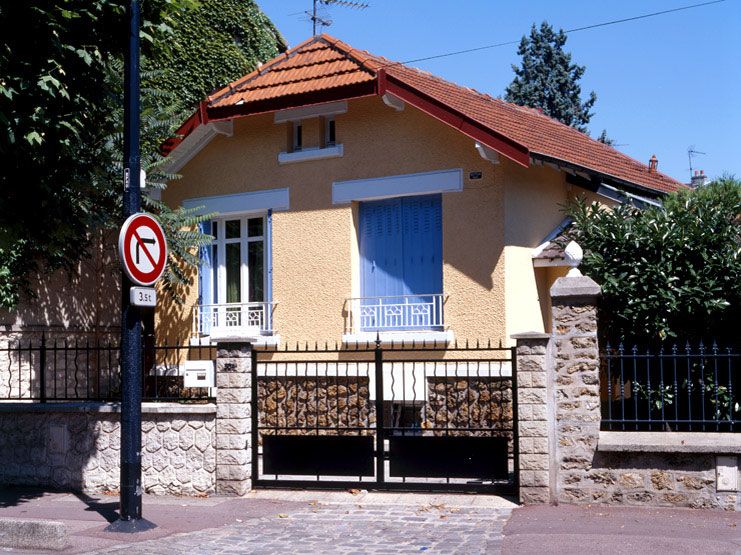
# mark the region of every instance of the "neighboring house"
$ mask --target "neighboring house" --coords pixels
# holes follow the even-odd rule
[[[192,330],[192,337],[246,339],[262,344],[302,341],[357,342],[376,338],[433,341],[489,339],[509,345],[512,333],[549,330],[548,287],[566,270],[562,256],[546,246],[563,229],[563,205],[579,194],[610,204],[627,199],[648,204],[683,185],[675,180],[534,110],[517,106],[352,47],[327,35],[313,37],[210,96],[180,129],[180,138],[169,143],[169,170],[183,175],[162,194],[171,206],[202,207],[203,212],[219,214],[203,228],[216,238],[211,248],[203,249],[197,289],[188,290],[184,307],[167,304],[158,308],[159,335],[174,336]]]

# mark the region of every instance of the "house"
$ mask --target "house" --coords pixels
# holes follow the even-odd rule
[[[181,336],[189,329],[196,340],[244,339],[263,346],[298,341],[362,342],[375,339],[449,342],[486,338],[509,345],[512,333],[549,330],[548,288],[567,268],[562,256],[545,247],[564,229],[563,205],[579,194],[602,202],[654,203],[683,184],[593,139],[534,110],[520,107],[355,48],[330,36],[320,35],[305,41],[208,97],[168,144],[168,170],[183,175],[163,193],[163,201],[216,215],[202,229],[215,237],[213,245],[202,252],[197,288],[188,291],[185,306],[164,305],[157,310],[158,333]]]

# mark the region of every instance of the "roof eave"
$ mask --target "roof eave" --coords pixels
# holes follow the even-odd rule
[[[477,121],[455,110],[396,77],[390,75],[383,69],[378,70],[378,94],[382,95],[388,92],[409,104],[494,150],[505,157],[524,167],[530,167],[530,154],[528,148],[507,137],[488,128]]]
[[[561,159],[537,152],[531,152],[532,158],[543,162],[563,166],[581,172],[586,173],[599,180],[619,188],[623,188],[631,192],[648,196],[652,198],[660,198],[670,194],[670,191],[663,191],[659,189],[641,184],[629,181],[601,171]]]

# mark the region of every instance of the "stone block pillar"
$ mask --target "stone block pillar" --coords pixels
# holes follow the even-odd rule
[[[520,502],[524,504],[547,503],[551,501],[550,488],[549,436],[547,374],[547,364],[548,348],[550,336],[546,334],[533,332],[514,335],[511,337],[516,340],[518,444],[519,448],[519,492]]]
[[[241,496],[251,490],[251,450],[250,445],[251,423],[251,377],[252,351],[250,343],[236,342],[217,344],[216,376],[217,394],[216,447],[216,493],[220,495]]]
[[[551,288],[552,310],[552,346],[554,354],[555,426],[556,501],[571,503],[587,502],[584,486],[602,478],[591,473],[598,440],[601,419],[599,373],[599,357],[597,335],[597,300],[602,290],[593,280],[585,276],[568,276],[557,279]]]

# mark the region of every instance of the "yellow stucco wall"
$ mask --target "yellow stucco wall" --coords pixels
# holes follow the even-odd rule
[[[173,206],[191,198],[286,187],[290,188],[290,210],[273,214],[273,271],[274,327],[282,342],[339,340],[345,331],[344,302],[359,291],[356,218],[358,205],[331,205],[331,182],[459,168],[464,172],[464,191],[443,194],[443,275],[445,323],[458,339],[490,339],[507,343],[510,333],[544,328],[530,252],[563,217],[559,207],[567,198],[567,189],[560,173],[546,167],[521,168],[505,160],[496,166],[478,156],[473,140],[409,106],[400,113],[384,105],[378,97],[350,101],[348,113],[336,117],[337,142],[344,145],[344,157],[282,165],[277,164],[278,153],[287,149],[287,124],[274,124],[272,114],[253,116],[234,121],[234,137],[218,136],[180,171],[182,179],[171,184],[162,197]],[[185,307],[162,306],[158,323],[162,329],[174,329],[179,318],[190,328],[189,314],[198,292],[192,287]],[[318,117],[304,123],[304,145],[318,144],[320,129]],[[469,180],[471,171],[482,172],[482,179]]]
[[[536,277],[532,264],[532,250],[565,218],[561,208],[567,203],[569,192],[562,173],[548,167],[540,166],[524,168],[505,161],[504,184],[505,196],[505,281],[506,333],[508,339],[513,334],[532,331],[544,332],[546,328]]]

